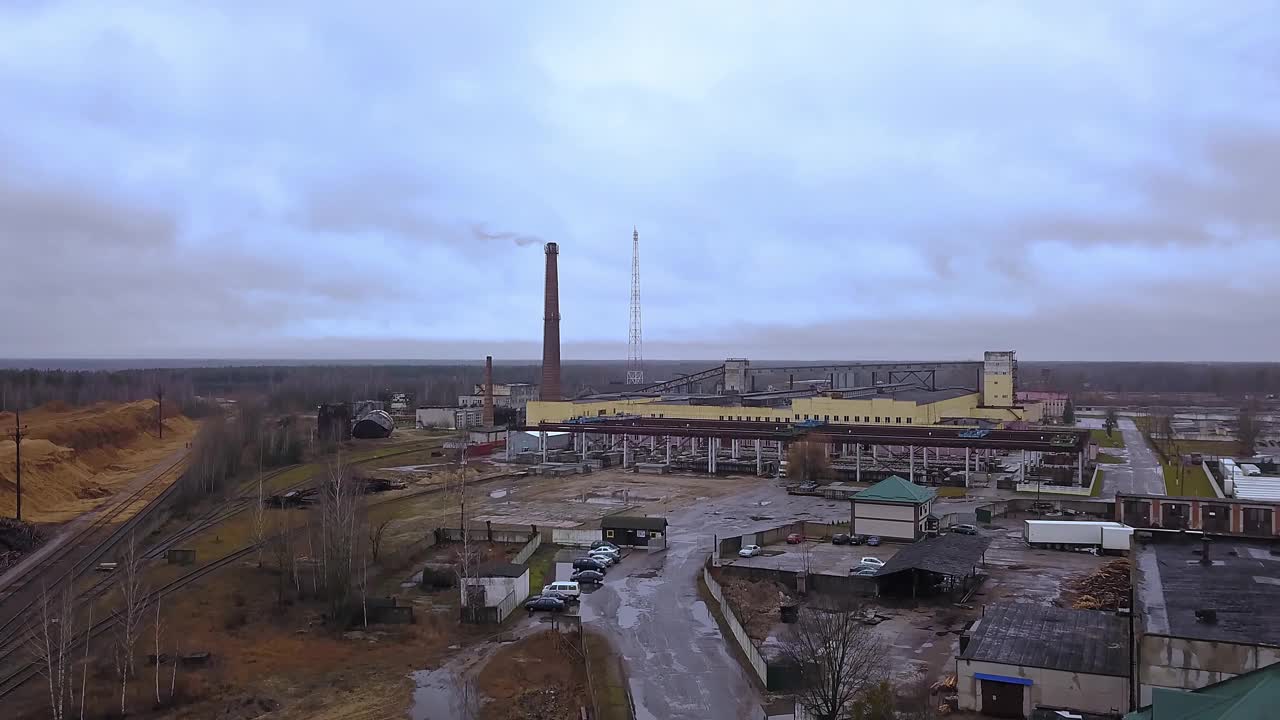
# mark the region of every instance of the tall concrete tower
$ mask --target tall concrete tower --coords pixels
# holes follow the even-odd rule
[[[639,271],[638,230],[633,227],[633,247],[630,310],[628,358],[627,373],[627,385],[639,385],[644,384],[644,377],[642,352],[641,314]]]
[[[540,399],[546,401],[561,400],[560,323],[560,318],[558,298],[558,243],[550,242],[545,245],[546,262],[545,267],[544,326],[542,372],[542,379],[540,389]]]

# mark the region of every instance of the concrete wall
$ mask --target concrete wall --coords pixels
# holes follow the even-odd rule
[[[855,520],[852,533],[863,535],[874,535],[889,539],[916,540],[917,523],[910,521],[891,521],[860,518]]]
[[[526,564],[529,558],[540,546],[542,542],[542,537],[540,533],[533,536],[525,546],[509,561],[514,564]]]
[[[496,577],[484,577],[471,579],[470,585],[484,587],[486,592],[486,602],[490,607],[499,603],[510,593],[514,593],[519,601],[529,597],[529,574],[527,570],[518,578]],[[465,587],[460,586],[460,596],[463,607],[467,604],[467,595]]]
[[[1023,689],[1024,714],[1029,714],[1036,705],[1063,707],[1094,713],[1118,713],[1127,711],[1129,704],[1129,680],[1124,677],[1075,673],[1039,668],[1008,665],[979,661],[958,659],[957,689],[959,705],[962,710],[981,712],[981,682],[974,677],[975,672],[1030,679],[1033,683]]]
[[[748,664],[759,680],[762,685],[767,685],[768,675],[766,663],[735,616],[719,585],[704,565],[703,572],[703,578],[711,594],[719,604],[720,608],[733,639],[746,657]]]
[[[506,446],[508,455],[513,456],[522,452],[541,452],[541,441],[539,432],[511,431],[507,433]],[[573,436],[569,433],[554,433],[547,435],[547,446],[549,450],[560,450],[573,448]]]
[[[585,547],[596,541],[601,539],[601,529],[595,529],[585,530],[575,529],[552,528],[541,532],[550,534],[549,542],[556,545],[568,546]]]
[[[1202,641],[1148,634],[1140,637],[1138,649],[1139,704],[1149,704],[1153,687],[1196,689],[1263,667],[1280,662],[1280,648],[1220,642]]]
[[[853,506],[855,519],[865,518],[883,520],[898,520],[912,522],[919,518],[914,505],[897,505],[866,503],[861,503],[854,501]]]

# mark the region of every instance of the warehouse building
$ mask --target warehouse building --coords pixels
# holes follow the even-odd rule
[[[1026,391],[1017,393],[1019,404],[1028,405],[1038,402],[1041,406],[1041,414],[1044,421],[1056,423],[1062,421],[1069,397],[1066,393],[1046,391]]]
[[[1128,620],[1108,612],[1060,608],[1045,604],[1009,603],[988,606],[983,615],[961,637],[956,671],[959,708],[998,717],[1024,718],[1032,715],[1034,709],[1041,706],[1112,715],[1118,714],[1130,707]]]
[[[727,361],[722,368],[712,369],[723,375],[724,391],[718,394],[672,393],[662,391],[662,384],[632,392],[590,396],[568,401],[536,401],[527,403],[527,423],[531,425],[564,422],[577,418],[628,415],[654,418],[762,422],[817,422],[844,424],[911,426],[959,425],[974,426],[1007,426],[1041,422],[1041,403],[1019,405],[1015,394],[1016,362],[1013,351],[988,352],[982,363],[964,363],[980,369],[978,388],[939,388],[917,377],[925,371],[903,370],[887,375],[893,382],[879,382],[871,385],[842,387],[835,381],[807,387],[757,392],[744,388],[748,362],[740,359]]]
[[[1149,705],[1159,689],[1195,690],[1280,662],[1280,555],[1273,554],[1274,543],[1241,538],[1188,539],[1183,533],[1134,532],[1133,570],[1136,705]]]
[[[919,486],[895,475],[855,494],[851,500],[850,533],[869,536],[873,535],[892,540],[916,541],[926,536],[928,523],[937,494],[936,489]]]
[[[1151,704],[1125,716],[1123,720],[1258,720],[1276,716],[1280,695],[1280,663],[1263,668],[1196,690],[1186,691],[1163,689],[1154,690]]]
[[[539,390],[538,385],[529,383],[494,383],[493,388],[493,398],[495,406],[519,410],[523,410],[528,402],[537,399]],[[481,407],[484,403],[485,395],[483,383],[475,383],[472,394],[458,396],[458,405],[462,407]]]
[[[415,416],[416,428],[463,429],[481,426],[484,424],[483,407],[429,406],[421,406],[416,409]]]
[[[573,435],[568,432],[540,432],[512,430],[506,433],[506,448],[508,458],[513,458],[522,453],[534,452],[538,453],[542,452],[544,441],[546,450],[565,450],[573,448]]]

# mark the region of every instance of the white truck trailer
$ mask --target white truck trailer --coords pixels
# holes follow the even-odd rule
[[[1116,522],[1097,521],[1025,520],[1024,539],[1031,547],[1060,549],[1097,548],[1101,550],[1128,551],[1133,528]]]

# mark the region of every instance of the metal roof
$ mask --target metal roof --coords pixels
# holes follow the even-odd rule
[[[642,530],[653,532],[664,532],[668,524],[665,517],[608,515],[601,519],[601,528],[607,529]]]
[[[937,493],[936,489],[919,486],[896,475],[892,475],[870,487],[860,491],[853,496],[853,501],[895,502],[917,504],[925,504],[935,497]]]
[[[990,542],[990,538],[948,533],[906,546],[889,559],[876,576],[881,577],[912,569],[918,569],[942,575],[961,577],[973,574]]]
[[[528,567],[524,565],[500,562],[495,562],[480,566],[477,570],[477,577],[496,577],[519,578],[528,572]]]
[[[966,649],[959,657],[963,659],[1094,675],[1125,676],[1129,674],[1129,635],[1128,620],[1109,612],[1061,608],[1037,603],[1007,603],[989,605],[975,627]]]
[[[1157,687],[1152,690],[1152,704],[1124,716],[1124,720],[1254,720],[1272,716],[1275,705],[1280,696],[1280,663],[1271,665],[1201,688],[1188,691]]]
[[[1234,480],[1234,496],[1240,500],[1275,502],[1280,502],[1280,477],[1255,475],[1239,477]]]

